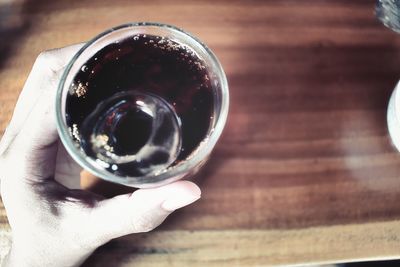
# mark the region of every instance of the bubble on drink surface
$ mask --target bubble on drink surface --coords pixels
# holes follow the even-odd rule
[[[89,68],[85,65],[84,64],[81,68],[82,73],[83,72],[86,72],[88,69]]]
[[[73,123],[72,128],[71,130],[70,128],[71,134],[75,140],[78,140],[76,141],[80,142],[80,137],[79,130],[77,124],[74,124]]]
[[[127,168],[134,169],[138,176],[153,174],[158,171],[168,168],[177,158],[180,152],[181,146],[181,123],[173,108],[166,101],[155,95],[134,91],[127,91],[117,93],[100,103],[92,113],[83,121],[82,134],[88,138],[82,139],[84,150],[89,154],[93,154],[98,159],[113,166],[113,170],[116,171],[120,168]]]
[[[84,84],[82,82],[78,81],[77,83],[72,83],[69,89],[69,93],[79,98],[80,97],[84,97],[86,95],[88,88],[87,89],[88,83]]]

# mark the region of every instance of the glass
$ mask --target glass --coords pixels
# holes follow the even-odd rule
[[[129,186],[141,188],[154,187],[192,176],[205,164],[208,158],[221,134],[227,119],[229,102],[229,95],[226,77],[221,65],[211,50],[195,37],[173,26],[155,23],[130,23],[113,28],[99,35],[87,43],[73,58],[66,68],[59,85],[56,100],[57,127],[60,137],[66,149],[76,162],[93,174],[105,180]],[[203,62],[210,75],[213,91],[213,110],[210,119],[211,126],[209,127],[206,135],[197,147],[183,160],[171,165],[171,159],[176,160],[176,152],[180,147],[180,141],[175,133],[165,137],[164,144],[156,149],[161,150],[168,143],[173,152],[167,163],[163,165],[159,165],[153,170],[138,176],[121,176],[104,169],[98,161],[90,157],[77,144],[73,139],[73,135],[66,119],[66,104],[67,96],[77,74],[94,55],[107,46],[138,35],[147,36],[156,36],[160,38],[166,38],[191,49]],[[156,96],[142,96],[138,93],[132,93],[129,97],[137,99],[135,108],[153,116],[163,113],[168,115],[174,109]],[[176,130],[177,122],[174,115],[166,116],[162,123],[155,116],[155,120],[161,129],[168,127]],[[109,156],[112,162],[135,160],[135,154],[124,157],[112,155],[98,146],[99,155]],[[149,143],[153,142],[155,138],[151,138],[144,147],[149,147]],[[98,130],[95,123],[93,130]],[[101,108],[100,103],[97,108]]]
[[[392,143],[399,152],[400,150],[400,96],[399,92],[400,88],[400,84],[398,83],[392,93],[390,97],[387,112],[387,119],[388,131],[392,141]],[[400,0],[377,0],[376,5],[376,16],[385,26],[398,33],[400,33]]]
[[[400,32],[400,1],[398,0],[378,0],[376,3],[376,15],[379,20],[387,27],[393,30],[393,31]]]

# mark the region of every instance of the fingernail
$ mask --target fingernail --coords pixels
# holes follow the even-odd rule
[[[201,195],[186,194],[184,195],[176,195],[164,201],[161,206],[164,210],[169,211],[173,211],[177,209],[181,208],[190,204],[194,202],[199,199],[200,199]]]

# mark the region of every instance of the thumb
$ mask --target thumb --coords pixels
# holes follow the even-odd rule
[[[122,195],[109,199],[101,201],[97,207],[92,210],[91,214],[92,228],[91,230],[100,243],[105,243],[114,238],[133,233],[147,232],[155,228],[163,222],[167,216],[175,210],[190,204],[199,199],[201,195],[199,187],[193,183],[188,181],[179,181],[168,185],[156,188],[148,189],[140,189],[131,194]]]

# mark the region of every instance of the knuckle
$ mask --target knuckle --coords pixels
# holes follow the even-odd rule
[[[159,211],[153,210],[149,210],[149,211],[141,213],[139,216],[135,216],[131,222],[131,227],[132,225],[133,232],[148,232],[153,230],[161,224],[169,214],[168,212]]]
[[[35,63],[34,64],[34,68],[38,68],[42,70],[52,71],[53,72],[57,69],[58,61],[57,57],[54,51],[55,50],[45,50],[40,53],[36,59]]]
[[[154,229],[156,226],[147,219],[145,218],[136,218],[132,223],[132,227],[133,231],[137,233],[144,232],[148,232]]]
[[[47,63],[52,61],[53,59],[54,61],[54,55],[51,50],[47,50],[40,52],[38,56],[37,57],[36,62],[41,63]]]

